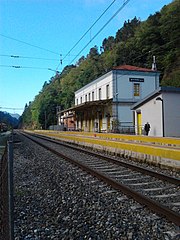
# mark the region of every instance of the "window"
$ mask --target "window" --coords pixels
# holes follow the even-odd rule
[[[99,99],[100,101],[102,96],[101,95],[101,88],[99,88]]]
[[[89,92],[89,102],[91,99],[91,94]]]
[[[92,101],[94,101],[94,90],[92,93]]]
[[[76,100],[76,104],[78,105],[78,97]]]
[[[109,99],[109,85],[106,85],[106,98]]]
[[[140,96],[140,84],[138,83],[134,83],[134,96]]]
[[[82,97],[79,99],[81,99],[80,103],[82,104]]]
[[[87,93],[85,96],[85,102],[87,102]]]

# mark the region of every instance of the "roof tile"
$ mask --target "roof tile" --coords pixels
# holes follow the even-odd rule
[[[130,65],[120,65],[122,66],[117,66],[112,69],[115,70],[121,70],[134,71],[149,72],[154,72],[154,70],[146,68],[138,67]]]

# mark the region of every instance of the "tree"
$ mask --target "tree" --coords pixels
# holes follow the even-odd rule
[[[102,43],[103,51],[99,54],[97,46],[92,47],[86,57],[81,56],[76,65],[72,65],[66,66],[60,74],[57,74],[50,79],[49,84],[46,80],[42,88],[42,89],[36,97],[33,102],[26,105],[22,117],[23,126],[27,127],[40,128],[41,125],[44,128],[55,123],[54,118],[55,115],[53,111],[57,105],[61,105],[61,109],[66,109],[74,105],[74,92],[80,88],[94,80],[106,72],[111,70],[113,66],[125,64],[151,68],[152,60],[152,56],[155,55],[158,69],[161,73],[161,84],[180,87],[180,33],[179,28],[180,30],[180,0],[175,0],[170,4],[163,7],[161,11],[149,16],[147,20],[142,22],[135,17],[134,19],[125,21],[123,27],[118,30],[115,37],[111,36],[105,38]]]
[[[112,36],[109,37],[104,39],[102,45],[104,51],[108,51],[112,50],[115,44],[115,38]]]
[[[137,28],[140,24],[140,20],[138,20],[136,17],[130,21],[129,19],[127,22],[125,20],[123,27],[117,31],[115,39],[117,43],[122,41],[124,42],[128,40],[129,38],[133,37]]]

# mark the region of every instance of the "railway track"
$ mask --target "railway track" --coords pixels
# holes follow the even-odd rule
[[[65,144],[59,141],[55,140],[45,137],[24,133],[23,134],[24,136],[29,138],[33,141],[57,155],[67,160],[76,165],[87,172],[98,178],[102,180],[116,189],[122,191],[126,194],[134,199],[143,205],[146,206],[155,212],[165,217],[174,223],[179,226],[180,224],[180,180],[176,178],[157,173],[151,170],[143,168],[117,160],[111,157],[106,156],[74,146],[71,144]]]

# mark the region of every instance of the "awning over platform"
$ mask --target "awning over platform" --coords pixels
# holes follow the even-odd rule
[[[91,101],[83,103],[67,109],[60,111],[60,113],[68,112],[72,111],[76,111],[74,112],[78,111],[85,110],[85,109],[94,107],[105,106],[113,103],[112,102],[113,99],[107,99],[105,100]]]

